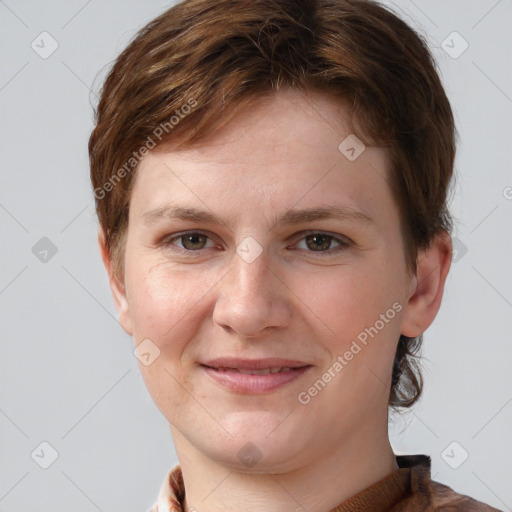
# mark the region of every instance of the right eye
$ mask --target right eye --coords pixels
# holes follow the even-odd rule
[[[211,240],[209,236],[202,232],[196,231],[190,231],[188,232],[179,233],[166,238],[162,242],[162,246],[173,251],[180,252],[189,252],[187,253],[197,252],[208,247],[204,247],[208,240]],[[182,245],[181,247],[174,243],[177,239]],[[210,246],[213,247],[216,245]]]

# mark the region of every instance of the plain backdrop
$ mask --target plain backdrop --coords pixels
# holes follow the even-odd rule
[[[152,507],[165,472],[177,462],[167,422],[154,405],[140,375],[131,340],[120,328],[97,246],[97,223],[89,177],[87,147],[96,95],[110,64],[140,27],[173,4],[162,0],[74,0],[70,1],[0,0],[0,87],[1,145],[0,218],[1,233],[0,298],[1,323],[0,390],[0,511],[19,512],[30,510],[140,512]],[[454,110],[460,138],[456,163],[457,179],[450,204],[456,219],[455,238],[456,255],[446,286],[441,312],[424,336],[424,397],[412,411],[395,418],[389,432],[396,454],[426,453],[432,457],[432,478],[503,510],[512,511],[512,258],[512,66],[512,0],[401,0],[394,3],[393,9],[426,37],[439,64],[442,78]]]

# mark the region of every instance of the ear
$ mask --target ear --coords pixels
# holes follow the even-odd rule
[[[112,262],[110,254],[107,248],[103,231],[101,229],[98,234],[98,241],[103,262],[109,278],[109,283],[113,296],[120,324],[127,334],[133,337],[133,332],[132,328],[128,302],[124,282],[120,282],[114,275]]]
[[[427,249],[419,251],[416,275],[411,278],[411,290],[402,319],[402,327],[401,334],[410,337],[420,336],[433,322],[440,307],[446,278],[450,268],[452,259],[452,238],[444,229],[432,241],[431,246]]]

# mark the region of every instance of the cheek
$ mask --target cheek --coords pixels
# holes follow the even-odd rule
[[[142,258],[135,258],[127,268],[127,283],[129,291],[130,312],[135,339],[139,342],[143,339],[150,338],[165,355],[181,353],[189,340],[193,338],[195,329],[199,326],[197,316],[204,307],[204,301],[205,297],[215,284],[215,276],[205,272],[201,273],[192,270],[178,271],[169,268],[169,263],[156,261],[152,258]]]
[[[148,366],[139,361],[139,367],[146,386],[156,405],[171,424],[176,419],[172,412],[187,406],[189,393],[183,393],[183,387],[188,388],[190,393],[196,394],[189,380],[192,359],[190,350],[193,346],[193,340],[198,339],[197,333],[200,323],[198,316],[201,306],[201,299],[211,287],[206,279],[198,279],[197,273],[172,271],[164,264],[155,262],[149,259],[144,262],[142,258],[132,260],[127,267],[127,286],[130,292],[129,299],[134,337],[137,345],[148,338],[157,348],[159,354]]]
[[[342,347],[357,335],[361,330],[375,322],[381,314],[391,307],[397,296],[395,285],[387,272],[376,261],[368,264],[343,268],[320,275],[311,276],[311,278],[300,280],[300,287],[297,294],[303,302],[318,318],[316,322],[322,324],[328,338],[333,340],[334,345],[338,344]]]

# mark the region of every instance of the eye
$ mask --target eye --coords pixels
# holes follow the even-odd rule
[[[308,252],[318,253],[321,255],[330,255],[341,251],[350,246],[349,240],[332,235],[320,232],[312,232],[314,231],[308,233],[300,239],[300,243],[295,246],[304,249]],[[332,246],[333,242],[337,244],[333,249]],[[303,247],[299,247],[303,242],[304,241]]]
[[[209,236],[201,232],[186,232],[171,237],[164,240],[162,243],[163,246],[170,249],[175,250],[175,246],[183,251],[191,252],[195,252],[208,247],[206,247],[206,241],[209,240],[213,243]],[[181,247],[173,242],[176,240],[182,244]]]

